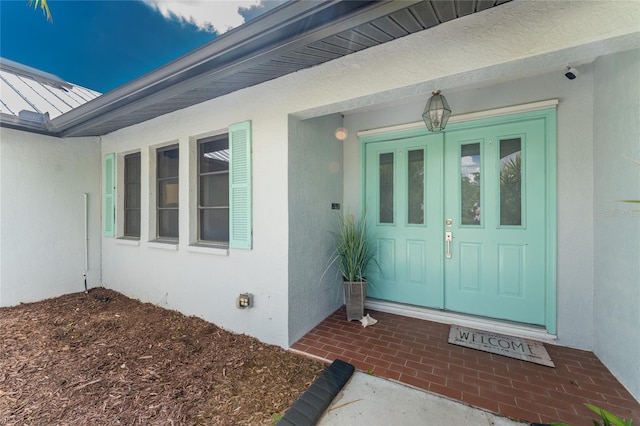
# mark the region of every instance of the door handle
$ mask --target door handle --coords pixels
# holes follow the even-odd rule
[[[451,251],[452,233],[451,231],[447,231],[446,233],[445,231],[446,252],[446,257],[447,259],[451,259],[452,256]]]

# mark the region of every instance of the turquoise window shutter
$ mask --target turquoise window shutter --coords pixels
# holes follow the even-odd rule
[[[246,121],[229,126],[230,158],[229,200],[230,204],[230,248],[252,249],[252,202],[251,149],[251,121]]]
[[[103,235],[107,237],[115,237],[115,153],[104,155],[103,164]]]

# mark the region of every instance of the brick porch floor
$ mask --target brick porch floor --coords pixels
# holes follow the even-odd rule
[[[392,379],[521,421],[542,423],[560,421],[576,425],[592,425],[596,415],[582,404],[589,402],[626,419],[633,418],[634,422],[640,422],[640,405],[618,381],[593,353],[549,344],[544,344],[556,367],[552,368],[454,345],[448,343],[449,325],[380,312],[368,311],[379,323],[364,329],[358,321],[347,322],[343,307],[330,316],[292,346],[292,350],[330,361],[338,358],[351,363],[359,370],[371,371],[377,376]]]

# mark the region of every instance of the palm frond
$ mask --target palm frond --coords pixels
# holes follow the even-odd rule
[[[29,0],[29,1],[28,5],[34,7],[34,9],[38,9],[39,6],[42,11],[43,11],[43,13],[46,17],[47,21],[52,23],[53,21],[52,15],[47,0]]]

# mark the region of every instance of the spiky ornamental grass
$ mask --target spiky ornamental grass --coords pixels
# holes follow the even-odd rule
[[[347,217],[340,215],[338,231],[336,233],[337,240],[336,255],[338,269],[345,281],[351,282],[364,281],[367,269],[372,262],[375,262],[374,256],[375,252],[367,230],[366,216],[363,214],[361,218],[356,222],[351,214]]]

